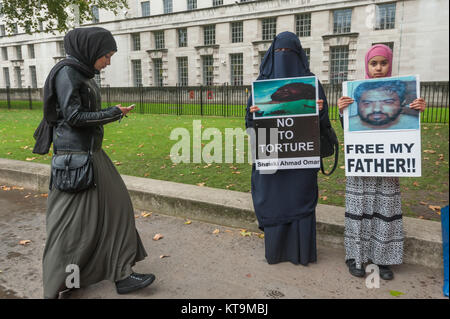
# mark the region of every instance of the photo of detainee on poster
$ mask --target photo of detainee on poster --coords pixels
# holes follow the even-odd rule
[[[259,107],[260,111],[254,113],[254,119],[263,118],[273,118],[312,115],[317,115],[318,113],[316,102],[318,95],[318,82],[316,76],[310,77],[303,77],[279,79],[254,81],[252,85],[252,89],[254,105]]]
[[[347,82],[347,96],[352,97],[355,102],[349,106],[349,131],[386,130],[396,130],[419,129],[420,125],[420,112],[409,108],[409,104],[419,96],[420,85],[416,76],[409,76],[407,77],[399,77]]]

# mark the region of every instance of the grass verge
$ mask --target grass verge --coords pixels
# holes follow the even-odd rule
[[[205,117],[145,114],[132,113],[120,123],[116,122],[106,125],[103,148],[113,161],[121,174],[136,176],[245,192],[250,192],[251,166],[247,163],[236,163],[236,159],[231,163],[188,163],[174,164],[169,156],[171,148],[180,138],[170,140],[171,131],[176,128],[184,128],[192,134],[194,120],[201,120],[203,136],[202,146],[195,149],[191,139],[190,144],[190,157],[194,156],[194,151],[200,152],[212,146],[210,134],[220,135],[224,144],[225,128],[244,128],[244,118]],[[448,147],[449,137],[448,124],[422,124],[422,178],[401,178],[402,201],[403,211],[406,216],[428,219],[439,220],[439,215],[429,206],[443,206],[448,204]],[[40,156],[32,153],[34,144],[33,133],[42,118],[42,110],[10,110],[0,109],[0,157],[32,162],[50,163],[51,155]],[[338,167],[330,177],[319,174],[319,203],[340,206],[345,206],[345,189],[344,160],[343,152],[341,152]],[[339,121],[333,121],[333,125],[343,148],[343,134]],[[244,147],[237,150],[233,154],[248,159],[247,139]],[[331,165],[331,159],[326,159],[325,166]],[[222,160],[226,154],[221,155]]]

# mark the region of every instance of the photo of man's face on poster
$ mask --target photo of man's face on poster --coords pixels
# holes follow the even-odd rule
[[[349,121],[349,131],[381,130],[419,129],[419,112],[409,108],[409,104],[416,98],[416,81],[386,80],[380,81],[364,81],[354,86],[353,97],[355,101],[350,108]]]

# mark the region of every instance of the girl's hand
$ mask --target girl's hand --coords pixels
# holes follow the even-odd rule
[[[422,98],[417,98],[410,104],[410,108],[413,109],[417,110],[421,112],[423,112],[426,107],[426,103],[424,99]]]
[[[338,104],[339,111],[342,115],[344,109],[348,107],[350,104],[354,103],[354,101],[353,99],[349,97],[344,96],[340,98],[339,97]]]
[[[324,100],[320,99],[318,100],[317,101],[317,106],[319,107],[319,111],[321,111],[323,108],[323,101]]]
[[[251,106],[249,110],[251,112],[249,113],[253,113],[261,110],[260,109],[258,106],[253,106],[255,105]]]

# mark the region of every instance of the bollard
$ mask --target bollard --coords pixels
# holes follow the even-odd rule
[[[444,277],[443,294],[448,297],[449,295],[449,207],[448,205],[441,209],[441,221],[442,233],[443,251],[444,273]]]

